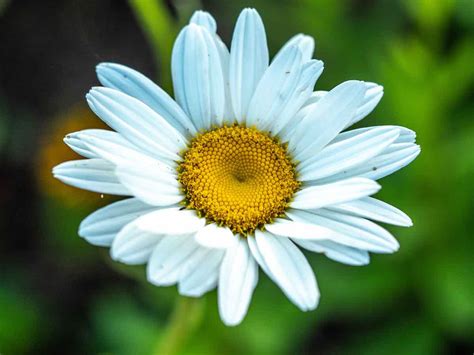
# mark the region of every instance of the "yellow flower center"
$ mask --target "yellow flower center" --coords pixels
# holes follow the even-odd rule
[[[194,138],[189,148],[184,152],[183,159],[178,168],[180,182],[184,190],[186,198],[185,203],[187,208],[195,209],[199,215],[215,223],[229,227],[234,233],[249,234],[282,215],[290,200],[300,184],[296,179],[295,167],[287,154],[286,147],[266,134],[253,129],[237,126],[223,127],[205,133]]]

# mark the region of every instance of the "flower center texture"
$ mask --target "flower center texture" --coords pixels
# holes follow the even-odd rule
[[[282,215],[293,195],[300,185],[296,178],[295,167],[287,153],[286,147],[268,135],[255,129],[235,125],[229,127],[225,126],[202,134],[193,139],[190,146],[183,154],[183,161],[178,165],[179,180],[184,190],[186,207],[197,211],[199,215],[220,225],[229,227],[233,232],[245,235],[250,234]]]

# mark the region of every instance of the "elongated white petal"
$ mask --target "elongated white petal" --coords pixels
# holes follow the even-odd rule
[[[78,138],[77,135],[80,132],[74,132],[65,136],[63,140],[72,150],[83,157],[92,159],[95,158],[99,158],[99,156],[88,148],[83,141]]]
[[[303,55],[303,61],[309,61],[312,57],[314,52],[315,44],[314,39],[310,36],[299,33],[288,40],[285,44],[275,56],[276,59],[279,55],[290,47],[296,45],[301,51]]]
[[[325,226],[320,225],[312,223],[306,221],[292,220],[280,219],[276,219],[274,222],[265,226],[266,230],[270,232],[275,235],[292,238],[308,240],[329,240],[337,238],[337,233],[330,229]]]
[[[253,237],[248,237],[247,240],[249,248],[253,256],[257,263],[268,276],[273,280],[273,277],[270,270],[266,264],[264,259],[257,245],[256,239]],[[261,233],[257,229],[255,233]]]
[[[112,63],[102,63],[97,66],[96,70],[98,78],[102,85],[111,88],[116,89],[143,102],[155,111],[184,136],[189,139],[197,133],[196,129],[192,122],[176,102],[162,89],[148,78],[137,71],[123,65]]]
[[[147,267],[147,278],[149,282],[159,286],[168,286],[177,283],[179,280],[181,269],[186,262],[200,247],[194,242],[192,235],[171,235],[163,238],[153,251],[149,259]]]
[[[381,127],[366,131],[353,137],[334,144],[331,144],[315,155],[300,163],[298,167],[300,180],[304,181],[320,179],[343,171],[362,163],[376,156],[396,140],[399,135],[399,130],[395,128],[389,128]]]
[[[208,130],[214,124],[221,122],[225,108],[225,89],[221,58],[212,34],[204,27],[191,23],[180,32],[174,46],[172,56],[172,70],[174,89],[177,102],[192,119],[196,127],[200,130]]]
[[[180,185],[176,178],[175,174],[169,172],[165,170],[158,164],[152,164],[143,165],[136,163],[120,164],[116,169],[116,174],[120,182],[138,198],[151,205],[158,206],[167,206],[178,203],[183,200],[183,196],[180,190]]]
[[[370,114],[375,108],[380,101],[383,95],[383,87],[375,83],[366,82],[366,91],[364,96],[364,100],[357,110],[354,116],[345,128],[354,124],[358,122]]]
[[[304,187],[294,195],[294,199],[291,203],[291,207],[299,209],[314,209],[354,200],[371,195],[380,190],[380,185],[374,181],[366,178],[352,178],[350,179],[344,180],[329,184],[308,187]]]
[[[395,238],[386,230],[374,223],[364,219],[322,209],[318,209],[311,212],[312,213],[299,210],[290,210],[285,213],[293,220],[302,223],[315,224],[332,230],[334,233],[330,240],[350,247],[356,248],[378,253],[392,253],[399,249],[399,244]]]
[[[112,164],[102,159],[85,159],[83,160],[78,160],[65,162],[56,166],[53,170],[54,177],[69,185],[91,191],[100,193],[125,196],[131,195],[131,192],[120,182],[115,174],[115,166]]]
[[[273,61],[266,71],[261,79],[249,104],[246,121],[247,126],[255,126],[261,130],[268,130],[272,123],[276,120],[295,90],[303,67],[302,54],[297,46],[292,46]]]
[[[231,45],[229,75],[230,90],[233,108],[235,117],[239,123],[245,122],[247,112],[250,101],[259,82],[269,63],[269,56],[265,31],[263,23],[259,15],[255,9],[244,9],[239,16],[234,31]]]
[[[207,12],[200,10],[194,12],[189,22],[198,25],[205,27],[209,32],[214,33],[216,32],[217,28],[216,22],[212,15],[211,15]]]
[[[224,255],[224,251],[212,249],[201,248],[193,254],[193,257],[188,260],[180,270],[179,283],[178,289],[180,294],[191,297],[199,297],[216,287],[219,275],[220,265]]]
[[[381,126],[365,127],[343,132],[339,134],[331,141],[329,145],[331,145],[364,133],[370,131],[374,129],[383,129],[381,128],[390,129],[398,129],[399,135],[393,143],[395,144],[402,143],[415,143],[416,134],[414,131],[402,126],[388,125],[383,125]]]
[[[137,227],[136,221],[132,221],[120,230],[116,237],[113,241],[112,246],[110,251],[112,259],[131,265],[136,265],[146,263],[150,257],[152,252],[163,237],[161,234],[147,232],[142,230]]]
[[[280,111],[276,116],[274,120],[270,122],[269,129],[272,135],[276,135],[292,120],[308,97],[311,93],[316,82],[323,70],[323,62],[315,60],[310,60],[303,65],[297,82]]]
[[[365,91],[365,86],[363,82],[357,81],[347,81],[337,86],[316,103],[309,114],[300,122],[293,137],[289,142],[289,151],[293,152],[296,160],[302,161],[317,153],[335,137],[347,124],[351,119],[362,102]]]
[[[74,137],[82,142],[83,145],[97,156],[116,165],[124,163],[135,163],[160,166],[163,170],[171,173],[175,172],[174,165],[172,168],[171,164],[165,164],[145,153],[124,138],[119,133],[103,130],[94,129],[90,130],[85,130],[74,133]]]
[[[117,90],[103,87],[98,87],[90,90],[86,97],[90,107],[102,120],[128,140],[150,155],[172,160],[179,160],[178,152],[186,147],[187,140],[162,117],[142,102]]]
[[[361,164],[318,181],[318,183],[326,183],[358,176],[365,178],[376,180],[380,179],[404,167],[414,160],[419,154],[421,150],[419,146],[412,143],[397,143],[391,145],[387,148],[379,155]]]
[[[369,197],[332,206],[328,209],[377,221],[395,225],[408,227],[413,225],[410,217],[400,210],[382,201]]]
[[[213,223],[207,225],[203,228],[198,231],[195,236],[195,240],[201,245],[208,248],[225,249],[230,246],[233,242],[235,237],[228,227],[221,227]]]
[[[137,227],[148,232],[166,235],[176,235],[191,234],[200,230],[205,224],[205,218],[199,218],[194,211],[188,210],[182,210],[176,207],[171,208],[161,209],[147,214],[137,219],[136,222]],[[194,243],[194,238],[190,237]]]
[[[220,270],[218,289],[218,304],[220,316],[225,325],[234,326],[240,323],[246,314],[249,306],[254,289],[258,281],[258,266],[250,251],[246,239],[238,236],[232,246],[227,249]]]
[[[157,208],[150,206],[135,198],[130,198],[110,204],[94,212],[85,218],[81,223],[79,227],[79,235],[93,245],[104,246],[110,246],[117,233],[127,224],[131,222],[135,219]]]
[[[314,274],[307,260],[301,251],[288,238],[278,237],[268,233],[256,231],[255,235],[256,243],[265,266],[270,272],[269,276],[282,290],[289,299],[297,306],[304,311],[312,310],[316,308],[319,300],[319,292]]]
[[[364,82],[365,86],[365,92],[363,100],[358,107],[354,116],[344,128],[344,129],[356,123],[364,118],[371,113],[380,101],[383,95],[383,87],[377,84],[370,82]],[[327,91],[315,91],[311,96],[306,102],[305,105],[315,104],[318,101],[328,93]]]
[[[335,261],[346,264],[356,266],[369,264],[370,260],[370,256],[367,251],[346,246],[332,241],[324,240],[319,241],[317,240],[307,240],[295,239],[294,242],[303,248],[313,252],[324,253],[329,258]]]

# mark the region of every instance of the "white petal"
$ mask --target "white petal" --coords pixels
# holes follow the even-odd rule
[[[289,39],[285,44],[275,56],[274,58],[277,58],[283,52],[291,46],[296,45],[301,51],[303,55],[303,61],[309,61],[312,57],[314,52],[315,44],[314,39],[310,36],[302,34],[298,34]]]
[[[225,89],[221,58],[212,34],[204,27],[196,25],[192,23],[184,28],[179,34],[174,46],[172,56],[172,71],[174,88],[176,100],[193,121],[198,130],[209,130],[211,125],[222,121],[225,108]]]
[[[267,230],[273,234],[284,237],[308,240],[328,240],[332,239],[337,238],[337,233],[330,229],[323,226],[312,223],[305,221],[300,222],[296,220],[276,219],[274,222],[265,226],[266,230]]]
[[[290,139],[288,148],[290,152],[294,152],[294,156],[296,160],[301,161],[317,153],[335,137],[345,126],[352,118],[363,99],[365,91],[365,86],[363,82],[357,81],[348,81],[339,85],[331,91],[315,104],[311,111],[299,124],[293,137]]]
[[[323,70],[323,61],[311,60],[304,64],[296,87],[287,103],[270,129],[270,130],[273,135],[277,135],[282,129],[288,125],[298,112],[305,101],[310,94],[316,82]]]
[[[391,145],[387,148],[379,155],[359,165],[336,174],[324,179],[319,180],[318,183],[324,183],[336,181],[357,176],[370,179],[377,180],[391,174],[407,165],[415,159],[421,151],[418,145],[411,143],[397,143]]]
[[[176,102],[162,89],[148,78],[137,71],[123,65],[112,63],[102,63],[97,66],[96,71],[100,82],[104,86],[118,90],[143,102],[155,111],[184,136],[190,138],[197,133],[196,129],[192,122]]]
[[[266,71],[261,79],[249,104],[246,121],[247,126],[255,126],[261,130],[268,130],[271,125],[278,117],[278,116],[288,102],[296,88],[303,68],[302,54],[297,46],[292,46],[273,61]]]
[[[78,160],[65,162],[56,166],[53,170],[54,177],[69,185],[83,189],[95,192],[114,195],[119,195],[126,196],[131,195],[130,191],[123,185],[120,182],[115,174],[115,166],[107,161],[100,159],[86,159],[82,160]]]
[[[99,158],[99,156],[88,148],[77,136],[78,131],[67,135],[66,136],[63,140],[73,151],[82,156],[86,158]]]
[[[110,246],[117,233],[127,224],[146,213],[147,213],[157,208],[150,206],[135,198],[130,198],[110,204],[94,212],[85,218],[81,223],[79,227],[79,235],[93,245],[104,246]]]
[[[399,135],[399,130],[395,128],[380,127],[369,130],[350,138],[334,144],[327,146],[321,151],[298,165],[300,180],[304,181],[320,179],[340,172],[362,163],[376,156],[391,144],[392,144]]]
[[[161,240],[164,237],[160,234],[147,232],[139,229],[135,220],[131,222],[121,229],[114,240],[110,251],[112,259],[131,265],[136,265],[146,263],[149,259],[152,252],[156,246]]]
[[[153,156],[174,160],[179,160],[178,152],[186,147],[187,140],[162,117],[142,102],[117,90],[103,87],[98,87],[90,90],[86,97],[89,105],[94,112],[106,123],[128,140],[143,150]]]
[[[180,294],[191,297],[199,297],[216,287],[219,274],[219,268],[224,255],[224,252],[220,250],[211,250],[204,248],[200,248],[188,260],[180,270],[179,283],[178,289]]]
[[[158,164],[149,164],[145,165],[128,163],[120,165],[116,168],[116,174],[120,182],[138,198],[151,205],[158,206],[168,206],[180,202],[184,198],[180,190],[180,185],[176,178],[175,174],[169,172],[164,169]]]
[[[365,127],[343,132],[339,134],[331,141],[329,145],[334,144],[361,134],[374,129],[380,129],[384,128],[389,129],[398,129],[400,134],[395,141],[394,144],[399,143],[415,143],[416,134],[414,131],[402,126],[390,125],[383,125],[381,126]]]
[[[250,251],[246,239],[241,237],[237,237],[233,245],[227,249],[220,270],[218,289],[218,303],[220,316],[225,325],[232,326],[239,324],[243,319],[247,312],[254,289],[258,281],[258,266]]]
[[[323,209],[319,209],[311,212],[312,213],[298,210],[290,210],[285,213],[293,220],[302,223],[315,224],[329,229],[334,232],[333,237],[329,240],[351,247],[378,253],[392,253],[399,249],[399,244],[395,238],[386,230],[372,222],[361,218],[346,215]]]
[[[330,207],[330,210],[341,212],[361,217],[377,221],[395,225],[408,227],[413,225],[410,217],[400,210],[382,201],[369,197],[336,205]]]
[[[191,23],[205,27],[209,32],[214,33],[216,32],[217,27],[215,19],[207,12],[200,10],[194,12],[190,20],[190,24]]]
[[[174,167],[160,162],[160,161],[143,152],[119,134],[115,132],[111,131],[96,129],[89,129],[73,133],[75,139],[80,140],[85,147],[95,155],[116,165],[123,163],[131,163],[138,162],[141,164],[155,164],[161,166],[163,170],[175,173]]]
[[[380,101],[383,95],[383,87],[377,84],[369,82],[365,82],[366,90],[362,104],[360,105],[351,121],[347,124],[346,128],[358,122],[364,118],[371,113]]]
[[[168,208],[155,211],[145,215],[136,220],[137,226],[141,229],[153,233],[168,235],[178,235],[195,233],[205,225],[205,218],[199,218],[194,211],[188,210],[183,210],[176,208]],[[192,239],[192,243],[196,244],[193,237],[189,237]]]
[[[250,101],[259,82],[263,74],[268,67],[269,59],[266,36],[263,23],[259,15],[255,9],[244,9],[239,16],[234,31],[231,45],[229,74],[230,90],[232,100],[232,104],[236,119],[240,123],[245,122],[247,112]]]
[[[307,260],[301,251],[288,238],[278,237],[268,233],[256,231],[255,236],[257,246],[264,261],[265,268],[271,271],[269,276],[282,290],[289,299],[297,306],[304,311],[312,310],[316,308],[319,300],[319,293],[314,274]]]
[[[339,244],[335,242],[326,240],[301,240],[295,239],[294,242],[303,248],[313,252],[323,253],[329,258],[335,261],[346,264],[351,265],[357,266],[362,265],[367,265],[370,261],[370,257],[369,253],[365,250],[358,249]]]
[[[221,227],[213,223],[207,225],[203,228],[198,231],[195,236],[196,242],[203,246],[208,248],[225,249],[231,245],[236,237],[233,234],[228,227]]]
[[[163,238],[153,251],[149,260],[147,267],[147,278],[149,282],[159,286],[168,286],[177,283],[179,279],[181,268],[190,257],[194,253],[200,248],[194,241],[192,235],[171,235]]]
[[[379,184],[372,180],[365,178],[353,178],[344,180],[329,184],[308,187],[304,187],[294,195],[294,199],[291,203],[291,207],[299,209],[314,209],[349,201],[354,200],[374,194],[381,189]]]

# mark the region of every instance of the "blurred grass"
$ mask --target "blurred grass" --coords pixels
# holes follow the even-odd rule
[[[399,124],[415,130],[423,151],[416,161],[405,169],[383,180],[380,197],[407,212],[414,219],[414,227],[407,229],[387,227],[400,239],[401,250],[393,255],[373,255],[371,265],[357,268],[337,264],[320,255],[308,255],[316,273],[322,295],[320,307],[314,312],[302,313],[287,300],[278,288],[262,274],[247,317],[238,328],[227,328],[218,320],[216,293],[207,294],[204,324],[189,341],[182,354],[290,354],[295,353],[402,354],[471,353],[474,346],[474,247],[471,221],[474,214],[474,100],[474,2],[469,0],[424,0],[372,1],[350,0],[236,1],[230,2],[205,1],[205,6],[217,19],[219,32],[228,44],[236,17],[243,6],[255,6],[263,16],[272,55],[293,34],[303,32],[316,37],[316,57],[325,61],[325,72],[317,84],[319,89],[328,89],[345,79],[358,79],[377,82],[385,86],[385,96],[378,108],[361,125]],[[53,352],[58,342],[54,334],[67,326],[76,353],[148,354],[163,333],[176,293],[174,288],[156,288],[150,285],[141,286],[145,270],[117,264],[110,260],[106,250],[88,245],[76,235],[79,220],[104,202],[98,195],[80,195],[54,184],[43,164],[34,163],[38,173],[38,242],[28,251],[19,251],[14,242],[1,249],[7,272],[0,272],[0,354],[23,354],[39,348]],[[159,79],[163,86],[170,89],[169,63],[172,44],[181,24],[187,21],[190,10],[197,7],[194,1],[177,1],[174,16],[164,2],[129,0],[130,22],[136,17],[152,50]],[[66,153],[60,135],[88,124],[90,120],[78,111],[65,110],[57,120],[50,119],[48,132],[40,143],[39,161],[63,161]],[[2,101],[0,108],[0,148],[5,161],[15,161],[24,156],[24,142],[33,129],[16,125],[16,119],[5,108],[16,104]],[[54,280],[64,280],[52,291],[38,286],[41,282],[33,269],[46,263]],[[66,308],[76,319],[65,324],[61,314]],[[28,267],[31,254],[38,255],[39,263]],[[64,296],[70,297],[58,308],[53,304]],[[9,220],[0,220],[1,226],[8,226]]]

